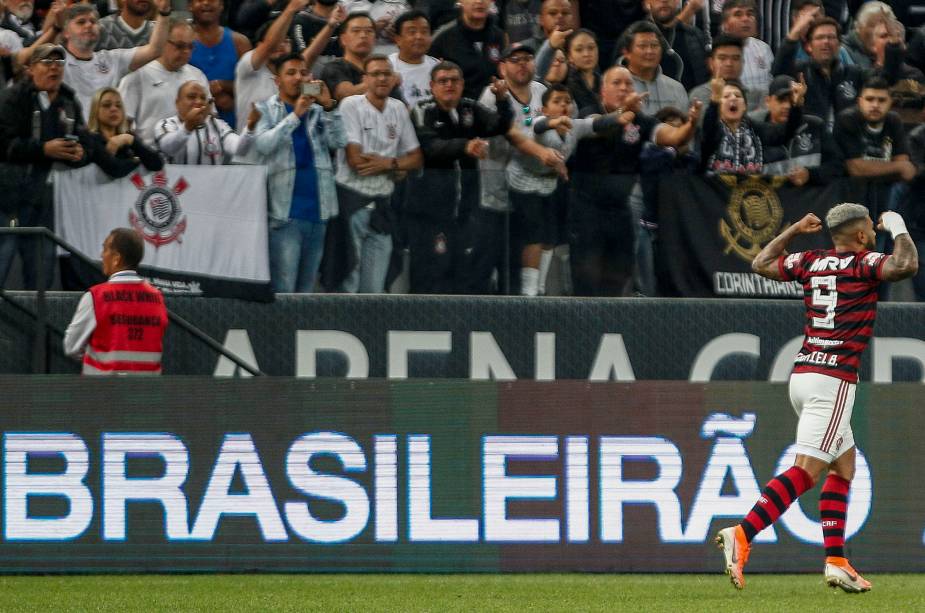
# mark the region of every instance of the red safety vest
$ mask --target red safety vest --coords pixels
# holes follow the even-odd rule
[[[110,374],[160,375],[161,371],[162,341],[168,323],[167,312],[161,292],[146,282],[106,282],[90,288],[95,313],[96,327],[89,340],[83,359],[83,374],[93,375]]]

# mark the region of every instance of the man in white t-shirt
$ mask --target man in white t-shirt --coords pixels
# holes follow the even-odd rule
[[[432,68],[439,62],[428,54],[432,40],[430,24],[426,14],[418,9],[401,14],[395,21],[395,42],[399,50],[387,57],[401,78],[400,86],[403,97],[410,108],[414,108],[419,101],[431,97],[430,85]]]
[[[189,81],[198,81],[208,88],[208,80],[202,71],[188,63],[193,49],[194,34],[191,26],[185,20],[171,18],[168,27],[169,32],[167,42],[161,55],[158,59],[125,76],[120,83],[119,90],[122,96],[126,115],[134,122],[136,135],[146,144],[154,146],[154,127],[158,121],[175,113],[175,103],[180,86]]]
[[[347,96],[340,104],[340,112],[344,122],[348,143],[345,149],[339,150],[336,180],[340,215],[348,226],[357,257],[357,266],[347,274],[341,289],[346,292],[383,293],[392,247],[393,221],[390,209],[390,199],[397,174],[420,168],[423,163],[422,152],[407,108],[389,95],[395,85],[396,75],[387,57],[373,54],[364,61],[366,94]]]
[[[104,87],[116,87],[121,79],[130,72],[136,70],[160,56],[168,34],[168,18],[171,12],[170,0],[154,0],[158,10],[158,16],[149,44],[131,49],[94,50],[100,37],[99,18],[95,8],[87,4],[76,4],[68,8],[65,14],[65,25],[63,30],[67,55],[63,82],[73,90],[82,107],[85,121],[88,117],[92,97],[97,90]]]

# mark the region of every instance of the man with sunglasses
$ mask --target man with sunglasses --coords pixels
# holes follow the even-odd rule
[[[119,89],[123,100],[126,116],[132,120],[136,128],[136,134],[149,146],[154,146],[154,129],[158,121],[175,113],[175,102],[180,86],[189,81],[198,81],[208,90],[209,84],[206,75],[199,69],[189,64],[195,36],[192,27],[184,20],[177,18],[170,18],[167,43],[158,59],[129,74],[120,82]]]
[[[532,120],[542,114],[542,97],[546,87],[535,80],[534,49],[527,44],[515,43],[504,50],[498,72],[508,86],[507,98],[514,112],[514,119],[508,133],[490,139],[487,158],[479,160],[481,199],[477,217],[479,229],[474,235],[474,274],[483,279],[482,286],[487,285],[493,271],[497,269],[500,293],[518,294],[520,286],[520,247],[511,243],[508,271],[503,270],[505,261],[503,247],[508,242],[517,244],[520,231],[516,226],[511,228],[513,238],[506,237],[504,216],[511,210],[506,170],[512,157],[536,157],[542,162],[554,165],[561,163],[561,158],[551,149],[541,146],[528,136],[532,131]],[[496,109],[496,98],[491,87],[486,87],[478,102],[490,109]],[[519,217],[515,211],[514,220]]]

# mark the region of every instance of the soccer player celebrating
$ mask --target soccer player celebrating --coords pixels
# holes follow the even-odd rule
[[[796,235],[819,232],[823,223],[810,213],[770,242],[751,263],[754,271],[770,279],[800,282],[804,288],[806,311],[805,337],[788,384],[791,404],[799,416],[796,439],[797,454],[793,466],[770,480],[756,503],[740,524],[720,530],[715,540],[725,555],[725,570],[736,588],[744,589],[743,568],[749,557],[751,540],[760,532],[776,521],[799,496],[813,487],[825,475],[820,502],[826,558],[824,572],[826,583],[852,593],[869,591],[872,585],[851,566],[844,554],[844,534],[849,490],[855,469],[855,445],[850,423],[861,356],[873,333],[880,282],[902,280],[917,273],[918,254],[901,216],[894,212],[882,213],[877,229],[890,232],[895,243],[892,256],[875,252],[875,229],[866,207],[846,202],[833,207],[825,218],[835,249],[787,253],[786,246]]]

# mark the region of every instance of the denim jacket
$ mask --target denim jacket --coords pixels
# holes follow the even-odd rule
[[[257,126],[256,149],[268,169],[268,200],[269,216],[271,220],[286,221],[289,217],[296,172],[295,156],[292,145],[292,133],[301,123],[294,113],[288,112],[277,94],[255,105],[262,115]],[[325,220],[337,215],[338,209],[333,166],[328,150],[345,147],[347,143],[346,134],[339,111],[324,112],[320,105],[314,104],[308,110],[306,126],[316,169],[321,218]]]

